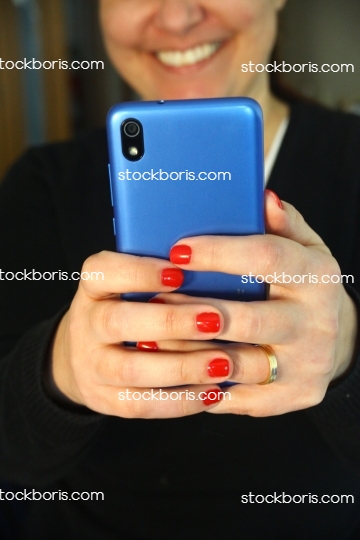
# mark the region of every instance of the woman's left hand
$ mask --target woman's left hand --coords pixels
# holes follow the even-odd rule
[[[291,283],[271,283],[268,301],[244,302],[206,299],[205,302],[216,307],[222,312],[225,322],[224,330],[218,338],[238,343],[232,344],[207,342],[167,341],[157,343],[158,350],[187,351],[211,349],[219,349],[227,352],[232,359],[235,367],[230,380],[241,384],[224,389],[230,392],[231,398],[224,399],[216,406],[211,409],[210,413],[230,413],[264,416],[276,415],[317,405],[322,401],[330,382],[344,374],[350,366],[353,356],[357,331],[357,313],[353,302],[341,283],[332,283],[331,276],[341,276],[339,266],[319,236],[311,229],[293,206],[287,203],[282,203],[273,192],[266,191],[266,236],[232,237],[207,236],[182,239],[171,253],[171,261],[184,269],[199,271],[217,271],[232,274],[264,276],[291,276]],[[263,350],[250,344],[270,345],[276,357],[278,365],[277,379],[271,384],[259,385],[269,377],[269,360]],[[162,294],[161,299],[167,304],[187,304],[199,302],[197,298],[176,294]],[[302,283],[294,283],[292,277],[304,276]],[[186,250],[177,246],[187,246]]]

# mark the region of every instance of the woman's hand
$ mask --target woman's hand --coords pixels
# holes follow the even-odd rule
[[[273,283],[268,301],[247,303],[195,298],[176,294],[161,294],[156,303],[136,303],[119,300],[119,294],[129,292],[172,292],[181,285],[182,273],[175,265],[165,261],[104,252],[89,258],[82,269],[89,274],[103,272],[104,280],[81,281],[70,309],[60,323],[54,342],[52,371],[55,384],[62,394],[72,401],[101,413],[125,417],[160,418],[182,416],[210,409],[215,413],[229,412],[259,416],[275,415],[312,406],[321,401],[331,380],[342,375],[350,366],[356,337],[357,319],[355,307],[341,284],[322,283],[323,276],[340,276],[339,267],[324,244],[291,205],[280,203],[273,193],[266,194],[267,235],[243,237],[200,237],[183,240],[172,253],[173,263],[188,262],[184,267],[193,270],[220,271],[245,275],[282,276],[305,276],[302,283]],[[272,385],[259,386],[269,375],[269,362],[262,349],[247,344],[270,344],[278,360],[278,377]],[[242,384],[229,388],[231,399],[221,400],[218,384],[228,379]],[[233,345],[208,342],[214,338],[239,342]],[[138,350],[122,346],[124,341],[138,342]],[[178,258],[185,251],[185,259]]]
[[[242,342],[238,345],[215,344],[232,358],[234,367],[230,381],[241,383],[228,389],[232,398],[223,400],[210,412],[246,414],[257,416],[275,415],[310,407],[321,402],[331,381],[345,373],[351,363],[356,338],[357,318],[355,306],[340,282],[340,268],[321,239],[305,222],[300,214],[289,204],[281,202],[273,192],[266,192],[266,208],[267,234],[263,236],[233,237],[200,237],[183,239],[171,250],[171,261],[184,268],[199,271],[220,271],[232,274],[266,276],[266,281],[271,281],[271,277],[286,275],[285,283],[278,282],[271,285],[269,300],[262,302],[234,302],[205,299],[223,314],[225,324],[217,339]],[[186,351],[203,350],[205,346],[213,350],[214,344],[177,341],[157,343],[160,350]],[[278,374],[275,382],[268,385],[258,385],[269,377],[269,362],[265,353],[259,348],[247,344],[271,345],[278,362]],[[173,306],[183,304],[197,305],[199,299],[172,294],[158,297]]]
[[[183,416],[202,412],[221,400],[220,388],[215,384],[225,380],[232,374],[233,364],[230,356],[217,350],[215,346],[186,354],[175,352],[158,352],[153,354],[133,348],[124,347],[122,342],[177,340],[203,340],[217,338],[224,330],[224,319],[220,310],[203,301],[188,305],[163,305],[122,301],[118,293],[137,292],[171,292],[182,284],[183,272],[167,261],[106,252],[102,252],[89,258],[81,270],[92,279],[86,281],[82,280],[69,310],[60,323],[55,337],[52,358],[52,377],[56,387],[64,397],[73,402],[104,414],[126,417],[156,418]],[[95,279],[101,272],[104,276],[104,280]]]

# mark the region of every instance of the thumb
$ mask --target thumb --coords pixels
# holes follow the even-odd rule
[[[278,196],[273,191],[265,189],[265,217],[266,233],[283,237],[294,241],[306,247],[314,246],[324,248],[328,251],[324,243],[320,237],[306,222],[301,214],[290,204],[280,200]]]

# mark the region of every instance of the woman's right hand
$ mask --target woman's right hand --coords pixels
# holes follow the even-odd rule
[[[85,261],[82,272],[93,279],[80,281],[78,290],[68,311],[61,321],[55,337],[52,358],[52,376],[58,390],[71,401],[100,413],[128,418],[163,418],[190,415],[207,410],[221,400],[221,392],[217,384],[230,378],[233,368],[233,363],[229,355],[215,347],[209,350],[209,344],[202,350],[190,352],[165,352],[141,350],[124,346],[122,342],[154,342],[168,340],[212,340],[221,334],[225,320],[219,310],[208,304],[170,305],[122,301],[118,294],[134,292],[171,292],[181,285],[183,277],[181,270],[168,261],[103,251],[90,257]],[[95,278],[103,275],[102,281]]]

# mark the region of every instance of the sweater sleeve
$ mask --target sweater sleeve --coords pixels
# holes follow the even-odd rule
[[[47,483],[62,476],[67,470],[75,465],[78,458],[97,430],[100,416],[86,411],[77,413],[68,411],[59,407],[48,397],[43,388],[42,381],[43,364],[54,332],[63,312],[52,319],[40,323],[26,333],[11,352],[1,359],[0,374],[1,401],[0,406],[1,430],[1,464],[0,473],[3,478],[20,483],[32,484]]]
[[[327,159],[323,158],[326,165],[331,167],[337,173],[322,175],[323,185],[317,190],[318,196],[322,199],[326,186],[331,185],[331,197],[326,212],[320,212],[316,219],[324,223],[321,236],[326,238],[332,252],[340,263],[343,273],[354,275],[353,285],[345,285],[346,290],[356,305],[358,318],[357,341],[352,365],[349,371],[340,379],[331,384],[322,403],[308,410],[308,414],[324,438],[338,456],[360,471],[360,284],[360,255],[359,251],[360,223],[359,207],[360,199],[360,162],[358,150],[360,139],[360,123],[358,117],[334,113],[331,117],[336,124],[329,126],[328,132],[331,136],[331,144],[327,144],[327,152],[332,153],[333,158],[328,154]],[[315,208],[320,208],[320,201],[311,201]],[[328,218],[323,217],[327,212]],[[333,222],[329,226],[329,219]]]
[[[10,481],[20,483],[43,484],[60,477],[74,465],[96,433],[102,416],[86,411],[73,412],[61,408],[47,396],[42,383],[43,368],[54,332],[74,294],[77,283],[59,279],[59,272],[69,271],[63,251],[56,223],[56,209],[52,201],[51,190],[44,171],[44,157],[40,157],[38,151],[29,151],[11,169],[0,188],[0,392],[0,476]]]
[[[360,470],[360,295],[353,287],[347,287],[347,291],[354,301],[356,305],[358,314],[358,334],[353,365],[349,372],[342,378],[330,386],[322,403],[307,410],[307,413],[320,431],[325,439],[330,445],[337,455],[348,462],[357,469]]]
[[[360,122],[358,117],[328,110],[320,106],[297,103],[292,108],[290,123],[269,182],[269,188],[274,190],[281,198],[293,204],[313,230],[321,237],[339,263],[343,274],[354,276],[353,286],[346,289],[357,306],[358,318],[358,336],[360,336],[360,254],[359,249],[360,227],[360,155],[358,150],[360,142]],[[358,340],[352,367],[344,377],[330,385],[322,403],[303,412],[315,425],[333,451],[340,457],[360,470],[360,344]]]

